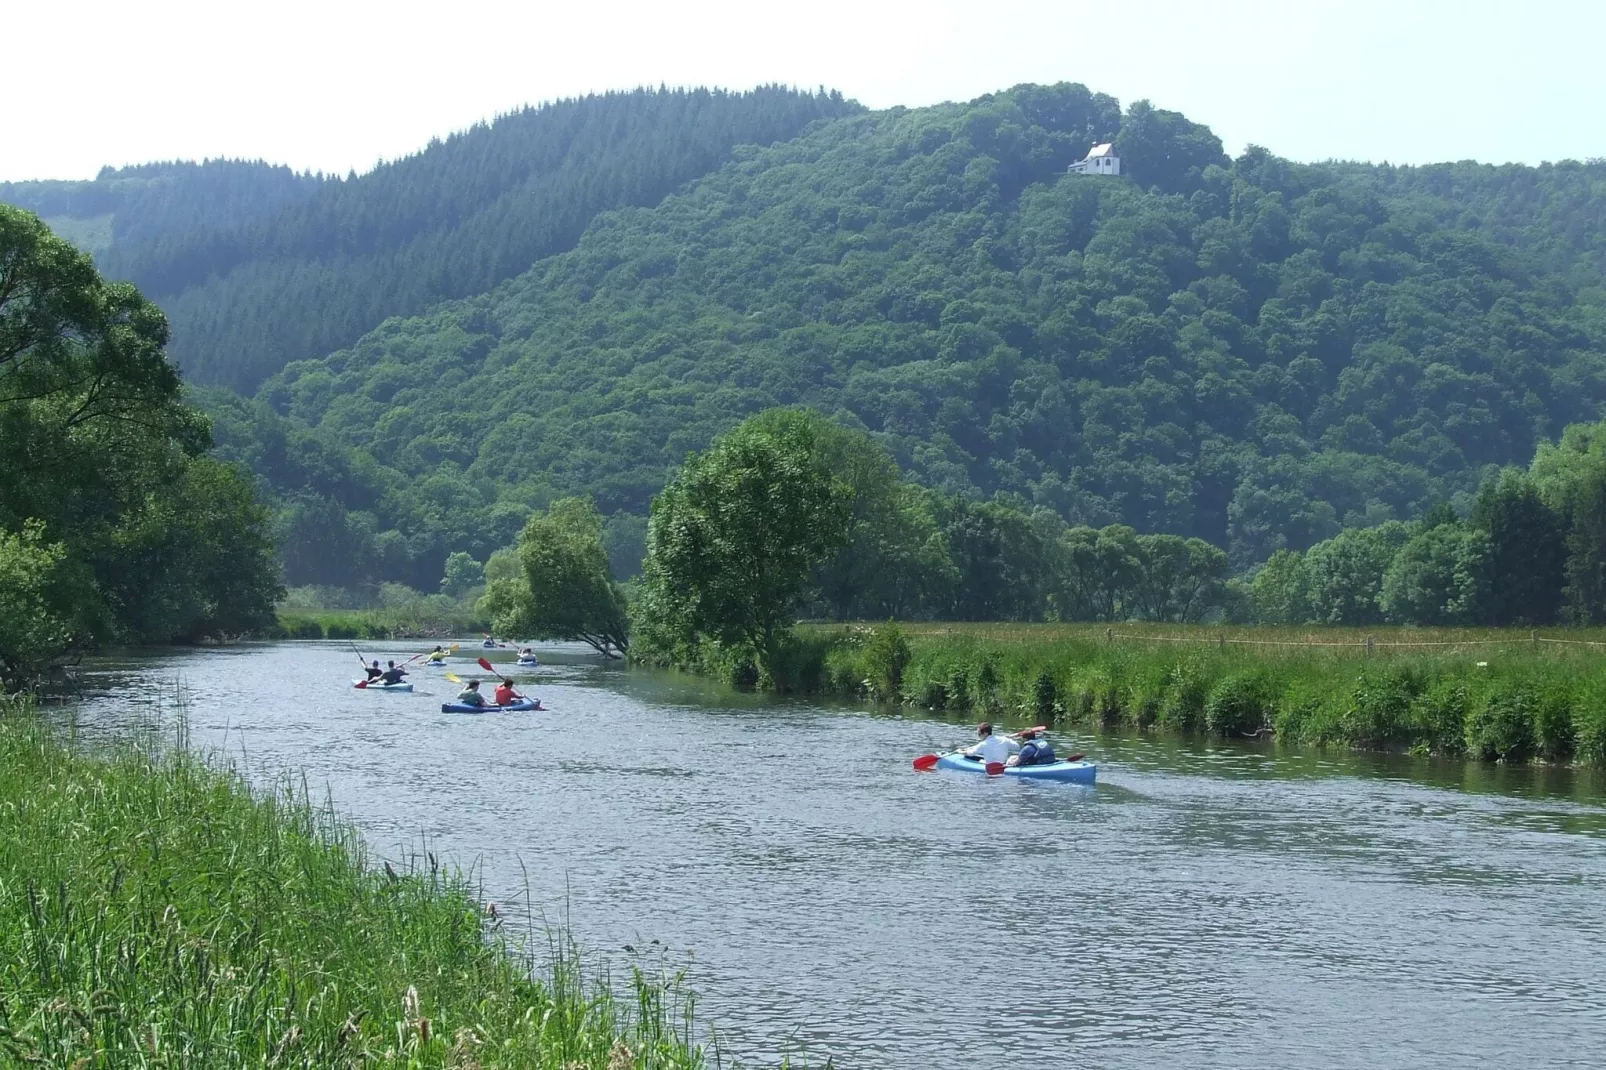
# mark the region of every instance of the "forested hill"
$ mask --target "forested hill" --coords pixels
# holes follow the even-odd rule
[[[1413,515],[1440,499],[1465,500],[1488,466],[1528,462],[1539,439],[1600,415],[1606,398],[1606,290],[1602,277],[1606,165],[1380,167],[1294,164],[1257,149],[1229,161],[1211,131],[1177,115],[1063,86],[1018,88],[967,104],[847,115],[768,148],[753,148],[659,205],[600,215],[576,246],[483,295],[386,323],[343,352],[290,366],[263,386],[261,400],[408,475],[462,488],[464,500],[536,502],[558,492],[593,492],[604,512],[642,512],[675,463],[745,415],[768,406],[804,402],[876,432],[917,480],[953,493],[1015,493],[1077,522],[1203,536],[1250,565],[1280,546],[1304,547],[1347,525]],[[1119,179],[1063,174],[1094,142],[1114,137],[1125,173]]]
[[[171,354],[192,381],[249,390],[292,360],[320,356],[352,342],[389,316],[418,313],[441,299],[480,294],[546,256],[570,248],[598,211],[654,204],[674,189],[718,166],[737,144],[766,144],[793,137],[811,121],[858,110],[837,93],[810,94],[772,85],[738,93],[704,90],[636,90],[530,107],[432,143],[422,151],[345,180],[325,182],[272,213],[222,222],[205,213],[134,240],[122,234],[99,254],[107,275],[132,280],[167,311],[172,325]]]
[[[103,168],[93,181],[50,180],[0,183],[0,201],[35,212],[55,231],[95,257],[100,268],[140,262],[149,252],[179,235],[199,231],[225,231],[245,226],[312,195],[329,180],[321,175],[297,174],[289,168],[256,161],[210,160],[203,162],[161,162],[121,168]]]

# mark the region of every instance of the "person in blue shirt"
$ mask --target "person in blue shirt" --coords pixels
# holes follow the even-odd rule
[[[1019,733],[1021,748],[1019,752],[1008,759],[1008,764],[1021,767],[1051,764],[1057,761],[1052,746],[1042,734],[1034,730],[1029,729]]]

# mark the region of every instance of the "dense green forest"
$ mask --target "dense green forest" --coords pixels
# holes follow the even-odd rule
[[[164,357],[167,327],[163,313],[128,284],[104,282],[88,256],[49,232],[36,216],[0,204],[0,452],[6,459],[6,479],[0,482],[0,684],[7,692],[33,684],[64,656],[98,642],[163,642],[249,634],[271,624],[282,589],[266,511],[255,499],[250,476],[208,455],[210,428],[204,415],[184,403],[177,369]]]
[[[147,250],[159,247],[184,233],[231,230],[260,219],[312,195],[328,181],[323,175],[297,174],[289,168],[256,161],[209,160],[199,163],[180,161],[153,163],[116,169],[107,167],[92,181],[35,181],[0,183],[0,201],[38,214],[53,231],[93,255],[102,271],[114,278],[128,277],[128,266],[138,264]]]
[[[874,434],[916,481],[944,494],[983,499],[1007,492],[1076,524],[1196,537],[1227,550],[1238,570],[1357,527],[1413,518],[1442,500],[1466,514],[1488,467],[1529,461],[1540,441],[1599,415],[1606,392],[1601,232],[1606,165],[1540,167],[1297,165],[1254,148],[1232,162],[1206,128],[1141,103],[1126,109],[1079,86],[1020,88],[966,104],[845,116],[768,149],[755,148],[657,207],[602,215],[575,247],[485,295],[384,325],[350,349],[288,367],[259,393],[271,407],[407,476],[479,488],[478,501],[538,502],[570,492],[593,493],[603,514],[640,516],[675,464],[748,413],[779,404],[806,403]],[[1062,174],[1091,142],[1114,137],[1126,174],[1118,180]]]
[[[289,583],[355,586],[386,580],[434,591],[453,552],[482,561],[514,540],[531,511],[575,494],[595,499],[615,574],[635,575],[646,550],[648,504],[684,459],[753,412],[801,403],[871,437],[895,462],[914,524],[946,541],[926,562],[950,579],[964,546],[1043,546],[1175,535],[1216,578],[1211,613],[1259,613],[1286,620],[1414,619],[1404,578],[1384,609],[1383,575],[1421,523],[1455,517],[1427,557],[1478,559],[1479,489],[1575,424],[1599,420],[1606,397],[1606,164],[1544,166],[1296,164],[1254,147],[1230,161],[1209,129],[1181,115],[1064,85],[1024,86],[964,104],[868,113],[832,94],[625,93],[521,111],[354,179],[306,180],[274,211],[112,246],[105,260],[162,292],[183,349],[185,324],[208,321],[206,351],[185,364],[203,381],[250,385],[288,359],[341,345],[389,311],[421,310],[443,295],[475,294],[384,323],[343,350],[286,365],[251,397],[203,387],[192,398],[211,415],[218,455],[250,466],[275,513]],[[1159,616],[1153,591],[1079,591],[962,606],[952,586],[876,591],[825,591],[812,611],[828,614]],[[1369,539],[1387,542],[1363,610],[1335,608],[1310,574],[1330,553]],[[1123,160],[1122,178],[1065,175],[1066,165],[1110,139]],[[1577,508],[1534,474],[1549,526],[1576,543]],[[1226,586],[1271,558],[1287,588]],[[1458,620],[1487,615],[1461,595]],[[1556,612],[1573,604],[1552,584]]]
[[[837,93],[809,94],[771,85],[743,93],[703,90],[643,90],[608,94],[526,108],[432,143],[423,150],[344,181],[295,180],[314,186],[271,212],[231,217],[199,211],[187,222],[178,211],[143,211],[161,226],[120,226],[99,260],[109,276],[131,280],[163,305],[173,325],[172,355],[192,381],[249,390],[290,361],[315,357],[350,343],[389,316],[415,314],[442,299],[479,294],[544,257],[571,247],[592,218],[605,209],[655,204],[671,191],[719,165],[737,144],[765,144],[792,137],[813,120],[857,110]],[[40,205],[48,189],[14,202],[51,217]],[[248,165],[214,166],[221,182]],[[228,195],[220,186],[188,201]]]

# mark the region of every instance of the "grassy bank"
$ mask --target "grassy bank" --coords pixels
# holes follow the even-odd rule
[[[704,1065],[690,1038],[689,1006],[671,982],[636,974],[623,997],[584,975],[567,945],[535,964],[502,936],[500,920],[481,907],[468,884],[427,860],[402,873],[370,868],[357,833],[292,793],[255,797],[240,780],[179,750],[131,747],[93,757],[69,746],[18,709],[0,715],[0,1064],[69,1067],[502,1067],[678,1068]]]
[[[913,707],[1073,725],[1156,729],[1368,749],[1394,749],[1512,761],[1531,759],[1606,765],[1606,633],[1399,629],[1372,630],[1073,625],[929,624],[801,627],[774,682],[782,690],[876,700]],[[754,680],[746,660],[711,650],[690,668],[745,684]]]
[[[467,609],[441,610],[422,608],[343,610],[281,609],[278,614],[278,629],[269,638],[292,639],[354,639],[375,640],[398,639],[437,639],[476,634],[490,630],[490,624]]]

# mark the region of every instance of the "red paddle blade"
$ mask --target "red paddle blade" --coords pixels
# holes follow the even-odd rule
[[[1079,762],[1087,756],[1083,753],[1077,753],[1061,760],[1068,763]]]
[[[927,754],[916,758],[913,762],[913,768],[917,771],[928,771],[934,769],[937,765],[939,760],[939,756],[935,754]]]
[[[996,762],[988,762],[985,767],[985,771],[988,776],[993,777],[1002,775],[1005,769],[1004,763]]]
[[[363,689],[368,686],[368,682],[365,680],[356,682],[355,687],[359,689]]]
[[[477,659],[478,664],[488,672],[495,672],[494,666],[483,656]]]

